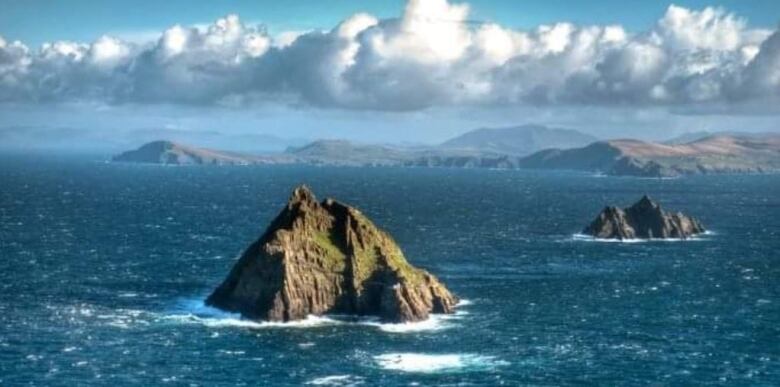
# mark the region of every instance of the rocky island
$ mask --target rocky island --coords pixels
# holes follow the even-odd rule
[[[452,313],[458,300],[436,277],[409,264],[399,247],[387,233],[376,226],[357,209],[332,199],[318,202],[308,187],[300,186],[294,190],[288,202],[261,237],[247,248],[224,281],[206,300],[207,304],[227,311],[240,313],[246,318],[258,320],[285,321],[304,319],[309,315],[344,314],[363,316],[377,316],[385,322],[407,322],[424,320],[432,313]]]
[[[630,207],[623,209],[612,206],[606,207],[590,225],[584,229],[583,233],[597,238],[610,239],[649,239],[660,238],[685,239],[705,231],[701,223],[696,219],[680,213],[669,213],[664,211],[659,204],[653,201],[646,195]]]

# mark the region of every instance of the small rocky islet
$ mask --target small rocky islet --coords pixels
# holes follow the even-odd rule
[[[655,202],[645,194],[639,201],[624,210],[614,206],[607,206],[601,212],[581,233],[600,239],[686,239],[705,232],[704,227],[699,220],[679,212],[673,213],[664,211],[659,204]]]
[[[227,311],[240,313],[244,318],[256,320],[283,321],[301,320],[310,315],[339,314],[363,316],[375,316],[386,322],[409,322],[425,320],[432,314],[452,314],[458,299],[433,275],[408,263],[399,247],[387,233],[376,226],[357,209],[332,199],[318,202],[308,186],[299,186],[293,192],[288,202],[261,237],[246,249],[223,282],[206,300],[206,304]]]

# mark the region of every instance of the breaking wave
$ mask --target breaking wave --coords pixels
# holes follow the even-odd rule
[[[410,333],[428,331],[438,331],[451,328],[455,325],[453,321],[460,319],[468,313],[464,311],[456,311],[456,313],[448,315],[436,314],[431,315],[428,319],[416,322],[392,323],[382,323],[377,318],[362,319],[356,323],[363,325],[374,326],[385,332],[396,333]]]
[[[639,238],[623,239],[597,238],[590,235],[579,233],[573,234],[570,239],[566,240],[567,241],[589,242],[608,243],[646,243],[669,242],[683,242],[708,241],[715,233],[711,231],[706,231],[700,235],[690,237],[685,239],[673,238],[661,238],[643,239]]]
[[[355,386],[363,384],[364,381],[363,378],[351,375],[332,375],[328,376],[316,378],[305,383],[305,384],[309,385],[328,386]]]
[[[360,317],[344,315],[334,315],[320,316],[310,315],[302,320],[286,322],[256,321],[245,319],[240,314],[227,312],[207,306],[201,299],[188,299],[179,303],[174,312],[162,316],[163,320],[181,323],[198,324],[213,328],[234,327],[255,329],[276,328],[307,328],[338,325],[353,325],[374,327],[384,332],[393,333],[409,333],[433,331],[438,331],[454,327],[456,321],[464,317],[469,312],[460,310],[451,315],[434,314],[425,320],[417,322],[393,323],[385,323],[375,317]],[[469,305],[471,301],[463,300],[457,306]]]
[[[208,306],[200,299],[189,299],[181,302],[176,313],[164,315],[162,319],[183,323],[190,323],[219,328],[226,327],[234,327],[260,329],[265,328],[306,328],[338,324],[340,321],[327,317],[309,315],[306,319],[297,321],[287,322],[256,321],[245,319],[239,314],[227,312]]]
[[[388,353],[374,356],[374,360],[382,369],[405,372],[416,373],[433,373],[452,372],[481,371],[494,369],[498,367],[510,364],[493,356],[473,354],[435,354],[413,353]]]

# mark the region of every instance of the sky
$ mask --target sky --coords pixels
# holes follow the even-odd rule
[[[136,40],[158,38],[160,32],[173,25],[205,25],[228,14],[235,13],[247,21],[266,25],[271,32],[294,31],[331,28],[350,15],[360,12],[369,13],[381,18],[398,17],[406,2],[399,0],[371,0],[349,1],[345,0],[273,1],[266,0],[193,2],[188,0],[147,1],[117,0],[88,1],[82,0],[57,1],[25,0],[2,0],[3,11],[0,15],[0,25],[5,40],[20,40],[33,47],[56,40],[92,41],[105,34]],[[494,22],[507,27],[528,28],[565,21],[581,24],[620,24],[631,30],[637,31],[650,28],[672,3],[665,1],[639,0],[572,1],[568,0],[468,0],[472,10],[469,19],[484,22]],[[775,0],[679,1],[673,3],[691,9],[701,9],[708,6],[721,7],[748,19],[752,25],[767,28],[775,27],[780,21],[780,2]]]
[[[279,149],[317,138],[345,138],[360,142],[405,143],[436,143],[471,129],[534,123],[578,129],[603,138],[633,137],[656,140],[698,130],[779,131],[780,95],[780,2],[775,0],[731,1],[652,1],[474,0],[466,2],[439,0],[381,1],[377,0],[261,1],[0,1],[0,148],[48,146],[67,148],[121,148],[163,137],[209,146],[250,150]]]

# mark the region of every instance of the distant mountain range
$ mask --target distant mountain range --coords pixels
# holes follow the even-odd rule
[[[254,155],[198,148],[166,141],[156,141],[114,157],[114,161],[181,165],[196,164],[231,165],[258,164],[300,164],[357,166],[392,166],[527,169],[574,170],[620,176],[663,177],[696,174],[725,173],[769,173],[780,172],[780,134],[723,134],[707,136],[683,144],[647,142],[629,139],[602,141],[593,141],[592,137],[575,131],[560,129],[550,129],[539,126],[522,126],[502,129],[479,129],[462,135],[437,146],[421,147],[355,144],[344,140],[319,140],[300,147],[291,147],[281,154]],[[542,149],[538,148],[557,144],[558,148]],[[528,155],[530,149],[537,150]]]
[[[313,164],[342,165],[398,165],[406,161],[414,151],[405,147],[394,147],[382,145],[371,145],[355,144],[345,140],[318,140],[303,146],[288,148],[281,157],[289,157],[298,161]]]
[[[714,136],[750,137],[757,138],[771,136],[774,134],[770,132],[748,132],[726,131],[719,131],[715,132],[705,131],[698,131],[692,132],[685,133],[662,142],[665,144],[674,145],[684,144]]]
[[[517,127],[499,128],[484,128],[471,131],[442,143],[438,148],[455,151],[466,151],[517,156],[525,156],[544,149],[555,148],[561,149],[582,147],[598,140],[597,138],[575,130],[567,129],[549,128],[538,125],[526,125]]]
[[[717,135],[707,137],[684,144],[665,144],[626,139],[596,142],[585,147],[566,150],[557,149],[541,151],[521,160],[518,165],[523,168],[580,170],[604,173],[610,175],[653,177],[663,177],[696,174],[731,173],[763,173],[780,171],[780,134],[765,134],[760,136],[752,135]]]
[[[114,158],[115,161],[128,161],[169,164],[247,164],[270,163],[300,163],[338,165],[409,165],[475,163],[474,159],[486,159],[508,155],[514,157],[527,155],[539,150],[554,147],[563,149],[579,146],[583,146],[596,140],[596,138],[574,130],[562,129],[552,129],[537,125],[526,125],[517,127],[482,129],[474,130],[435,146],[411,146],[364,144],[357,144],[344,140],[318,140],[302,146],[289,147],[282,153],[262,155],[243,154],[206,149],[200,149],[170,141],[155,141],[147,144],[137,150],[126,152]],[[160,152],[159,157],[155,156],[154,152]]]

